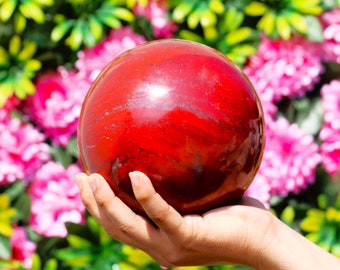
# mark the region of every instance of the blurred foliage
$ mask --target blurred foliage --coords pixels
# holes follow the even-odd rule
[[[132,10],[136,3],[146,7],[148,0],[0,0],[0,106],[13,94],[20,99],[24,99],[35,92],[34,79],[41,70],[55,69],[61,65],[67,68],[73,68],[78,50],[96,45],[112,30],[127,25],[131,25],[149,39],[153,39],[150,23],[146,18],[136,18]],[[324,11],[340,5],[340,0],[226,0],[169,0],[165,2],[169,10],[168,17],[179,25],[174,37],[197,41],[218,49],[241,67],[245,64],[248,57],[256,53],[259,37],[262,32],[273,38],[289,39],[293,34],[297,33],[315,41],[322,41],[322,31],[318,16]],[[24,269],[20,262],[5,260],[10,258],[11,249],[9,239],[13,229],[12,225],[14,221],[26,227],[30,239],[38,244],[38,248],[33,258],[32,270],[87,269],[137,270],[162,269],[149,256],[139,250],[124,245],[112,239],[91,216],[87,216],[86,223],[82,225],[68,224],[69,235],[65,238],[45,238],[37,234],[28,227],[30,198],[25,192],[23,181],[17,181],[4,188],[0,186],[0,257],[5,259],[0,262],[0,269]],[[296,195],[290,194],[286,197],[273,196],[271,200],[272,211],[284,222],[336,256],[340,256],[340,197],[337,192],[339,184],[339,177],[334,180],[320,168],[317,172],[317,180],[308,190]],[[296,122],[306,134],[317,135],[322,124],[323,115],[320,96],[311,94],[303,98],[278,103],[280,110],[291,122]],[[60,162],[66,167],[77,159],[77,145],[75,137],[66,147],[51,146],[51,154],[54,160]],[[210,267],[183,267],[177,269],[196,270],[209,270],[250,269],[242,266],[221,265]],[[329,73],[339,77],[340,72],[339,67],[327,66]],[[321,79],[328,80],[326,73]]]
[[[0,105],[1,105],[5,102],[7,98],[15,94],[18,98],[23,99],[35,92],[35,87],[31,79],[35,77],[37,71],[39,71],[41,67],[41,62],[33,57],[35,55],[37,48],[37,44],[34,43],[27,40],[22,41],[19,35],[14,35],[9,41],[7,48],[0,46],[0,82],[1,86]]]
[[[57,13],[52,17],[56,25],[51,32],[51,40],[54,42],[58,42],[64,38],[66,44],[73,50],[79,49],[82,44],[88,47],[92,47],[100,41],[104,35],[105,29],[119,29],[122,25],[121,20],[128,22],[133,21],[134,17],[133,13],[127,8],[122,6],[126,1],[113,0],[105,1],[85,1],[71,0],[69,3],[68,14],[64,14],[61,12],[65,12],[65,6],[61,6]]]

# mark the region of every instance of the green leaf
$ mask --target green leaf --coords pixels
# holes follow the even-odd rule
[[[308,26],[306,21],[304,17],[298,13],[291,13],[291,14],[287,16],[289,23],[295,29],[301,33],[304,34],[307,32]]]
[[[182,2],[174,8],[172,15],[174,20],[177,22],[183,22],[185,17],[191,12],[194,7],[194,1],[184,1]]]
[[[19,52],[18,57],[21,60],[27,60],[31,58],[32,58],[35,53],[37,49],[37,44],[36,44],[32,42],[26,42],[23,47],[23,49]]]
[[[82,20],[78,20],[73,28],[69,37],[65,41],[68,46],[73,50],[78,50],[81,45],[83,41],[83,28],[83,22]]]
[[[23,4],[19,5],[19,8],[25,17],[33,19],[36,23],[44,23],[45,19],[45,15],[43,11],[40,6],[36,4],[32,1],[27,1]]]
[[[183,39],[194,41],[202,43],[204,43],[204,38],[199,35],[198,34],[194,32],[189,30],[184,29],[179,31],[179,37]]]
[[[274,13],[270,12],[268,12],[259,20],[258,25],[257,25],[259,29],[263,30],[268,36],[272,36],[274,30],[275,20],[276,17]]]
[[[75,267],[83,267],[89,263],[93,260],[93,251],[89,250],[76,250],[72,248],[69,247],[67,248],[57,250],[55,254],[56,258],[67,263],[69,265]]]
[[[89,25],[84,24],[82,28],[82,32],[83,42],[85,45],[86,46],[91,48],[92,47],[96,44],[96,40],[92,33],[90,28]]]
[[[316,135],[320,130],[323,123],[323,108],[321,98],[315,99],[317,100],[312,101],[306,98],[301,100],[296,100],[294,103],[294,107],[295,107],[297,111],[296,122],[299,126],[304,132],[305,134]]]
[[[44,266],[43,270],[57,270],[58,266],[58,261],[56,259],[52,258],[48,260]]]
[[[295,218],[295,211],[293,207],[289,205],[289,206],[286,207],[282,212],[280,216],[280,219],[287,224],[292,224]]]
[[[83,238],[77,235],[73,235],[71,234],[67,236],[67,239],[71,247],[73,247],[79,249],[88,249],[92,247],[92,243],[86,239]]]
[[[41,260],[38,254],[34,253],[36,254],[33,254],[32,259],[32,265],[30,270],[41,270]]]
[[[12,201],[17,198],[21,196],[25,191],[25,187],[23,181],[15,181],[13,184],[6,188],[5,194],[9,197],[10,200]]]
[[[247,27],[243,27],[229,33],[225,38],[227,44],[231,45],[231,46],[244,41],[250,36],[252,32],[251,28]]]
[[[230,7],[226,12],[224,17],[223,20],[223,31],[225,32],[229,32],[237,29],[242,23],[244,19],[244,14],[240,12],[235,8],[237,7]]]
[[[218,32],[216,28],[217,27],[212,26],[208,26],[210,27],[205,27],[203,28],[204,36],[207,42],[208,40],[209,42],[217,39],[218,37]]]
[[[78,144],[77,139],[76,137],[72,137],[67,146],[66,147],[67,152],[74,157],[78,158],[79,154],[78,149]]]
[[[132,22],[134,20],[134,16],[132,12],[127,9],[123,8],[116,7],[113,12],[112,15],[122,20],[124,20],[128,22]]]
[[[291,29],[287,19],[283,16],[278,16],[276,20],[276,24],[277,30],[279,34],[284,40],[288,40],[290,38],[291,34]]]
[[[223,14],[223,13],[225,10],[223,2],[220,0],[210,0],[209,5],[210,11],[211,9],[214,13],[219,14]]]
[[[30,210],[32,197],[26,193],[23,194],[21,194],[21,195],[18,199],[14,205],[14,206],[17,210],[21,220],[27,222],[28,222],[31,213]]]
[[[251,3],[244,8],[244,11],[247,15],[252,16],[262,16],[267,10],[267,6],[261,2],[253,1]]]
[[[110,16],[102,16],[101,19],[102,22],[106,25],[114,29],[116,29],[120,28],[122,24],[121,21],[114,17]]]
[[[201,14],[200,10],[195,10],[191,13],[190,13],[187,19],[187,23],[189,28],[191,29],[195,29],[198,25],[200,21],[201,18]]]
[[[61,163],[65,168],[72,163],[72,156],[68,153],[66,149],[62,147],[52,146],[50,151],[52,158],[53,156],[54,161]]]
[[[14,23],[13,21],[14,28],[16,33],[22,33],[23,31],[26,27],[26,18],[20,13],[15,13],[14,16]]]
[[[10,40],[9,47],[9,54],[12,55],[17,55],[19,52],[21,48],[21,40],[19,36],[17,35],[13,36]]]
[[[306,35],[309,40],[317,42],[322,42],[323,40],[323,32],[322,27],[319,20],[316,17],[312,16],[306,16],[305,19],[307,23],[308,26]]]
[[[215,13],[208,9],[205,9],[201,14],[200,20],[200,24],[201,24],[203,28],[213,26],[216,24],[217,19]]]
[[[99,19],[98,19],[94,16],[90,16],[89,21],[89,23],[90,31],[95,40],[98,41],[102,38],[103,34],[103,28],[102,24],[101,24]]]
[[[11,17],[17,5],[17,1],[19,0],[6,0],[0,7],[0,20],[4,22],[7,22]]]
[[[324,194],[320,194],[317,199],[318,203],[318,206],[322,209],[326,209],[328,207],[329,203],[328,197]]]
[[[65,35],[72,27],[74,25],[74,21],[72,20],[67,20],[60,23],[53,28],[51,32],[51,39],[53,42],[57,42],[61,40]]]
[[[11,256],[11,248],[9,238],[4,236],[0,234],[0,258],[7,260],[9,260]]]

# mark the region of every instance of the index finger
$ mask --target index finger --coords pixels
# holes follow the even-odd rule
[[[164,232],[169,235],[174,235],[178,234],[180,229],[182,229],[185,221],[182,216],[157,193],[154,188],[149,178],[144,174],[138,171],[134,171],[129,174],[135,197],[141,205],[146,213],[153,222]]]

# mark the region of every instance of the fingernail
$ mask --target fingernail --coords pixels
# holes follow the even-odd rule
[[[93,179],[89,179],[89,185],[93,193],[94,191],[95,193],[97,186],[97,184],[95,180]]]
[[[135,186],[136,187],[140,185],[140,175],[139,177],[138,172],[130,172],[129,175],[131,182],[132,186]]]

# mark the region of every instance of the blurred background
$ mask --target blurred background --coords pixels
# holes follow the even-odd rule
[[[213,47],[234,61],[250,79],[258,93],[263,105],[266,124],[266,144],[261,167],[246,194],[260,200],[283,221],[313,242],[340,258],[340,48],[340,0],[224,0],[32,0],[0,0],[0,268],[45,270],[68,269],[94,269],[111,270],[160,269],[159,265],[141,251],[113,240],[87,212],[82,204],[73,176],[83,170],[78,158],[77,139],[77,127],[81,106],[88,89],[101,70],[117,55],[147,41],[166,38],[177,38],[196,41]],[[207,267],[188,267],[180,269],[248,269],[240,266],[222,265]]]

